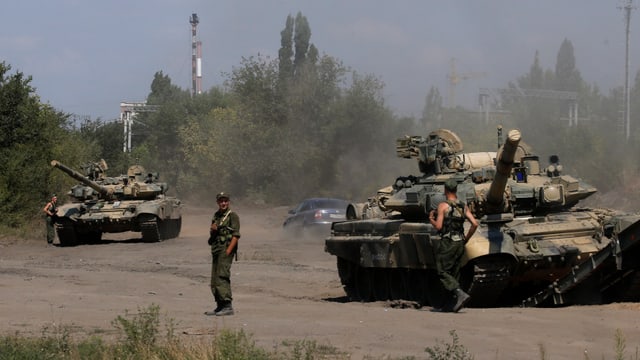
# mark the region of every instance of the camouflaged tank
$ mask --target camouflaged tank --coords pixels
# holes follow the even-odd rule
[[[103,161],[83,165],[84,175],[52,159],[51,165],[81,182],[70,189],[69,196],[73,202],[59,206],[56,221],[56,230],[61,246],[70,246],[82,243],[94,243],[100,241],[103,233],[141,232],[143,242],[153,242],[178,237],[181,229],[181,201],[173,197],[166,196],[167,184],[158,181],[158,174],[148,172],[140,165],[130,166],[126,175],[111,177],[106,176],[107,164]]]
[[[404,299],[436,307],[442,306],[443,292],[435,273],[434,248],[438,246],[439,234],[427,219],[429,211],[444,199],[444,182],[454,178],[458,183],[457,197],[466,202],[481,225],[467,244],[460,281],[463,289],[471,295],[469,306],[482,307],[509,306],[539,306],[604,303],[618,301],[638,301],[640,297],[640,215],[620,212],[615,210],[580,207],[578,202],[597,192],[595,188],[573,176],[563,173],[557,156],[552,156],[545,168],[520,139],[521,135],[517,130],[510,131],[503,145],[501,128],[498,128],[498,152],[465,153],[460,138],[451,131],[443,129],[434,131],[425,138],[419,135],[397,139],[397,155],[402,158],[417,158],[421,175],[399,177],[393,185],[382,189],[365,203],[348,205],[347,216],[349,220],[333,224],[331,234],[325,241],[325,251],[336,256],[339,277],[350,300],[369,301]]]

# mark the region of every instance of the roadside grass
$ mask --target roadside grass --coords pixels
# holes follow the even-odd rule
[[[116,317],[111,324],[117,331],[117,339],[107,341],[95,334],[84,339],[74,340],[71,335],[71,328],[66,326],[55,326],[43,328],[41,336],[37,338],[23,336],[19,333],[0,336],[0,360],[62,359],[67,360],[102,360],[113,359],[142,360],[150,359],[167,360],[310,360],[318,359],[341,360],[352,359],[349,354],[327,344],[320,344],[313,340],[285,340],[272,349],[258,347],[250,335],[241,330],[221,329],[213,337],[193,339],[177,336],[175,330],[175,320],[168,318],[161,322],[159,305],[152,304],[146,308],[138,308],[137,313],[129,313]],[[449,334],[451,339],[447,342],[436,338],[435,345],[425,348],[426,359],[435,360],[471,360],[475,358],[466,347],[462,344],[455,330],[450,330]],[[626,339],[621,330],[617,329],[614,338],[614,360],[640,360],[639,351],[636,347],[634,355],[628,356],[626,346]],[[424,358],[415,356],[395,357],[384,356],[365,356],[365,360],[415,360]],[[539,344],[539,359],[546,360],[551,358],[543,344]],[[586,350],[583,355],[584,360],[592,360]]]

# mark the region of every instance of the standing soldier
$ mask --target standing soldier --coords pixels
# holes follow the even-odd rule
[[[47,203],[43,209],[46,215],[46,226],[47,242],[50,246],[53,242],[55,237],[55,230],[54,226],[57,215],[57,196],[54,194],[51,199],[51,201]]]
[[[216,302],[217,306],[214,310],[205,312],[205,315],[214,315],[218,316],[233,315],[234,311],[232,305],[232,295],[230,283],[230,270],[233,258],[237,250],[238,239],[240,238],[240,223],[239,216],[229,208],[230,200],[229,194],[222,192],[216,195],[216,199],[219,209],[214,214],[211,222],[209,244],[211,248],[212,260],[211,277],[210,288]]]
[[[458,279],[462,257],[464,253],[465,245],[477,229],[478,223],[467,205],[457,198],[457,181],[450,179],[444,184],[446,200],[440,203],[436,210],[431,211],[429,217],[430,222],[439,232],[441,237],[436,254],[436,269],[441,283],[450,295],[450,301],[444,305],[443,310],[457,312],[470,300],[470,296],[460,288]],[[463,227],[465,220],[470,220],[471,226],[465,236]],[[437,216],[433,213],[437,212]]]

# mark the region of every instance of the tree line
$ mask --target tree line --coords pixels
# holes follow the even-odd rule
[[[622,141],[612,125],[616,123],[622,97],[621,89],[613,89],[605,96],[595,84],[586,84],[577,68],[571,42],[565,39],[560,46],[555,69],[543,69],[536,52],[530,70],[507,86],[512,87],[577,91],[582,116],[591,119],[571,127],[561,120],[565,111],[562,101],[533,98],[502,98],[503,117],[486,122],[480,115],[460,108],[446,108],[436,86],[428,90],[421,118],[400,117],[387,108],[383,95],[384,83],[373,74],[364,74],[346,66],[337,58],[321,52],[311,41],[311,28],[306,17],[300,13],[286,18],[277,59],[258,55],[244,58],[226,74],[224,83],[196,95],[177,86],[161,70],[154,74],[146,101],[158,110],[138,114],[133,125],[132,152],[122,152],[122,123],[99,120],[87,121],[77,126],[71,122],[71,116],[41,102],[30,83],[32,79],[20,72],[12,73],[10,64],[0,63],[0,196],[0,227],[19,228],[39,218],[43,204],[53,192],[62,197],[75,181],[49,166],[49,161],[56,159],[74,168],[90,161],[105,159],[113,176],[125,173],[130,164],[140,164],[151,171],[160,172],[161,180],[170,184],[171,192],[185,201],[210,205],[216,192],[224,190],[250,203],[291,204],[309,196],[330,196],[362,201],[400,176],[419,173],[415,162],[395,158],[395,139],[406,134],[423,135],[438,127],[450,128],[461,136],[467,151],[494,151],[496,144],[496,125],[522,129],[524,140],[542,155],[558,154],[570,170],[602,189],[630,189],[638,172],[637,158],[638,146],[632,141]],[[632,125],[640,121],[640,102],[633,101]],[[631,99],[640,99],[640,76],[636,76]]]

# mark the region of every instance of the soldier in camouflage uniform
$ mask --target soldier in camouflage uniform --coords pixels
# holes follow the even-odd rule
[[[457,182],[453,179],[448,179],[445,184],[445,193],[446,201],[441,202],[436,209],[431,211],[429,217],[430,222],[439,232],[441,237],[436,254],[436,269],[441,283],[450,295],[450,299],[441,310],[457,312],[470,300],[470,296],[459,287],[458,279],[462,256],[464,255],[465,245],[477,229],[478,223],[466,204],[457,198]],[[465,220],[470,220],[471,226],[465,236],[463,227]]]
[[[240,235],[240,223],[239,216],[229,208],[230,198],[227,193],[222,192],[216,195],[216,199],[219,209],[214,214],[211,222],[209,243],[211,250],[212,257],[211,280],[210,284],[211,290],[217,305],[215,309],[210,311],[206,311],[204,315],[214,315],[218,316],[233,315],[234,311],[232,305],[232,295],[230,283],[230,270],[234,255],[236,254],[238,242]]]
[[[45,222],[46,220],[46,225],[47,243],[52,246],[55,236],[55,227],[54,227],[58,209],[57,208],[57,196],[54,194],[51,199],[51,201],[47,203],[43,209],[46,215]]]

